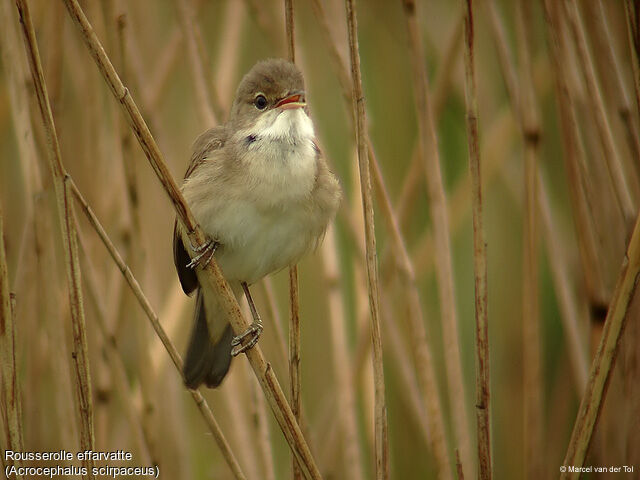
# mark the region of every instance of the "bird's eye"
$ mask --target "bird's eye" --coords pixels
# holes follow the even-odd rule
[[[255,97],[254,103],[255,107],[260,110],[264,110],[266,108],[267,104],[267,100],[264,95],[261,94]]]

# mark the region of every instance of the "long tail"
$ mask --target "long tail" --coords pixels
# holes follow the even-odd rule
[[[219,386],[229,369],[231,361],[231,343],[233,336],[231,326],[227,324],[218,342],[212,343],[208,330],[205,307],[202,293],[199,288],[197,295],[194,320],[183,369],[186,386],[191,389],[195,389],[203,383],[208,387],[213,388]],[[219,318],[215,321],[224,321]]]

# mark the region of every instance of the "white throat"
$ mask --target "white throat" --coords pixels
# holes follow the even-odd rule
[[[310,194],[314,186],[316,174],[316,152],[313,140],[315,136],[312,121],[301,108],[282,111],[275,109],[262,115],[255,126],[239,133],[238,141],[243,142],[246,149],[244,161],[254,193],[268,203],[272,204],[285,203]]]

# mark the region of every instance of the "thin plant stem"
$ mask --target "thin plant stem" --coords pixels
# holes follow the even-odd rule
[[[12,303],[4,242],[4,234],[2,210],[0,207],[0,374],[1,379],[0,388],[1,410],[5,432],[6,449],[16,451],[23,451],[23,431],[20,401],[20,393],[16,371],[16,338],[14,309]],[[23,465],[21,461],[11,462],[17,468]],[[16,477],[22,479],[22,474]]]
[[[65,182],[69,187],[91,225],[96,232],[131,289],[146,315],[149,319],[158,337],[164,346],[178,372],[182,377],[182,359],[161,324],[150,303],[143,292],[138,282],[115,247],[84,197],[75,184],[71,177],[67,176]],[[189,390],[196,404],[208,425],[223,455],[236,479],[246,479],[206,401],[199,390]]]
[[[325,237],[322,247],[322,265],[324,272],[324,276],[328,285],[328,305],[332,347],[332,360],[334,372],[336,379],[336,388],[338,424],[343,437],[343,470],[345,477],[354,480],[362,480],[364,476],[362,465],[362,455],[358,438],[354,382],[350,367],[350,358],[347,345],[345,312],[343,298],[340,294],[340,280],[338,264],[335,231],[331,226]]]
[[[286,29],[287,49],[287,55],[290,62],[295,63],[295,44],[294,25],[295,27],[294,18],[294,0],[284,0],[285,20]]]
[[[85,15],[76,0],[63,0],[74,23],[78,28],[87,47],[114,96],[118,101],[126,114],[127,119],[162,185],[169,196],[191,242],[197,248],[205,243],[205,236],[195,219],[176,183],[169,171],[161,153],[128,89],[123,85]],[[277,379],[271,367],[266,361],[259,346],[247,350],[246,355],[259,381],[279,425],[291,449],[298,458],[306,478],[322,478],[319,471]],[[204,271],[205,288],[210,288],[219,296],[223,313],[229,319],[235,334],[240,334],[249,328],[249,323],[242,314],[239,306],[215,259],[211,259]]]
[[[525,458],[526,470],[528,478],[541,478],[544,463],[543,440],[542,428],[543,424],[542,405],[542,371],[538,276],[538,238],[537,179],[538,147],[541,135],[536,111],[535,94],[531,80],[532,76],[530,26],[529,21],[531,12],[527,10],[528,4],[524,1],[519,1],[516,6],[516,13],[519,53],[521,64],[518,81],[519,89],[512,92],[512,98],[517,100],[514,109],[519,114],[520,128],[524,146],[524,199],[523,240],[523,297],[522,301],[523,343],[524,432]]]
[[[297,265],[289,267],[290,316],[289,317],[289,349],[288,353],[289,365],[290,391],[290,401],[292,410],[296,420],[300,423],[301,406],[300,401],[301,380],[300,371],[300,322],[299,303],[298,272]],[[298,480],[302,478],[295,456],[292,460],[293,479]]]
[[[632,71],[634,82],[636,105],[636,113],[640,113],[640,27],[639,23],[640,7],[635,0],[625,0],[625,10],[631,56]]]
[[[464,31],[465,42],[464,59],[467,133],[472,190],[475,299],[476,343],[476,416],[478,467],[478,479],[488,480],[492,478],[492,466],[490,428],[490,377],[488,324],[487,251],[483,221],[481,166],[478,127],[478,115],[477,88],[474,59],[474,24],[472,0],[467,0]],[[456,450],[457,464],[460,463],[458,450]],[[461,464],[457,471],[463,470]]]
[[[300,315],[298,275],[298,268],[296,264],[289,267],[289,284],[290,302],[288,357],[290,388],[290,401],[292,410],[295,417],[300,425],[301,403],[300,393],[301,389],[300,354]],[[288,58],[290,62],[295,63],[295,35],[294,4],[294,0],[284,0],[286,36]],[[292,476],[293,480],[298,480],[302,479],[300,469],[294,456],[292,462]]]
[[[194,89],[196,96],[196,101],[200,118],[209,129],[217,124],[217,117],[212,107],[211,96],[207,85],[204,66],[202,62],[199,54],[194,32],[192,7],[187,0],[176,0],[180,20],[187,47],[187,51],[189,58],[189,63],[192,73],[191,77],[194,82]]]
[[[438,124],[447,99],[453,88],[452,76],[459,57],[458,52],[462,43],[464,19],[464,9],[461,9],[451,33],[441,55],[433,88],[433,114],[434,122]],[[405,226],[407,221],[411,218],[411,212],[419,203],[415,198],[418,192],[418,187],[422,178],[422,172],[424,164],[420,155],[418,142],[416,142],[409,167],[405,175],[400,192],[397,198],[396,211],[399,219],[400,227]]]
[[[363,209],[365,222],[365,237],[370,314],[372,327],[373,362],[375,397],[375,472],[377,480],[385,480],[389,478],[389,457],[387,413],[383,364],[383,356],[379,311],[378,271],[372,193],[367,143],[367,134],[364,97],[362,84],[355,4],[355,0],[345,0],[353,90],[353,114],[355,118],[358,161]]]
[[[562,312],[563,326],[574,373],[577,391],[579,395],[583,394],[586,387],[589,365],[589,360],[583,335],[580,333],[579,310],[575,294],[571,289],[571,283],[567,261],[563,254],[560,241],[558,237],[558,230],[557,223],[554,219],[547,188],[541,175],[538,174],[538,201],[547,253],[560,308]]]
[[[393,254],[395,268],[407,308],[406,316],[411,334],[410,341],[416,365],[415,369],[422,398],[422,402],[428,412],[429,429],[431,441],[430,445],[438,467],[440,478],[451,478],[452,474],[447,452],[447,440],[445,428],[445,419],[440,402],[432,353],[427,340],[427,334],[413,266],[401,235],[397,219],[393,210],[376,157],[373,153],[371,142],[369,142],[369,150],[380,207],[390,235],[390,250]]]
[[[583,466],[603,404],[615,361],[618,352],[625,323],[629,316],[628,310],[636,289],[638,275],[640,274],[640,217],[638,217],[625,255],[623,259],[621,269],[606,318],[600,342],[590,370],[589,379],[585,393],[582,398],[579,409],[563,464],[578,467]],[[561,479],[568,478],[578,478],[580,473],[572,472],[561,473]]]
[[[613,84],[611,88],[614,97],[615,109],[625,129],[626,137],[631,157],[637,160],[633,164],[635,177],[637,177],[640,166],[640,140],[637,127],[632,116],[631,104],[623,78],[619,59],[615,49],[609,25],[608,16],[602,0],[598,0],[591,2],[585,2],[586,12],[585,18],[591,21],[589,25],[593,27],[589,29],[594,42],[598,47],[596,58],[603,59],[603,70],[607,72],[608,76],[602,76],[603,80],[609,79]]]
[[[602,266],[599,257],[599,248],[597,242],[595,229],[588,205],[588,196],[581,166],[584,161],[584,150],[581,145],[573,96],[569,83],[569,75],[566,66],[568,60],[555,6],[547,0],[542,1],[548,33],[548,40],[553,68],[556,102],[558,106],[564,153],[563,157],[568,178],[570,198],[575,222],[578,245],[587,292],[590,299],[591,305],[605,305],[607,295]]]
[[[101,295],[96,276],[96,271],[90,256],[86,250],[81,231],[78,232],[80,247],[84,254],[85,260],[84,276],[89,299],[95,306],[97,323],[106,357],[107,364],[110,368],[116,389],[138,446],[139,451],[145,462],[157,464],[158,459],[152,456],[152,441],[142,419],[144,413],[137,410],[129,399],[133,398],[122,356],[117,347],[117,339],[109,332],[107,324],[107,309],[104,300]]]
[[[269,429],[267,414],[267,407],[263,396],[260,392],[260,387],[258,383],[255,379],[251,379],[251,395],[255,418],[259,459],[262,466],[263,476],[264,480],[275,480],[275,469],[273,459],[273,455],[271,439]]]
[[[91,389],[91,381],[80,271],[76,230],[71,193],[65,181],[66,173],[63,166],[59,144],[47,91],[35,33],[28,5],[26,0],[16,0],[28,59],[33,79],[41,115],[47,136],[49,151],[49,163],[55,187],[58,215],[61,227],[72,325],[73,339],[73,357],[76,385],[76,395],[80,424],[80,443],[83,450],[95,450],[95,442],[93,420],[93,403]],[[85,458],[82,463],[87,469],[87,478],[95,478],[92,469],[94,464],[92,458]]]
[[[459,449],[465,471],[470,472],[472,468],[469,426],[466,413],[465,402],[466,398],[460,354],[459,337],[453,273],[452,257],[446,194],[442,180],[437,135],[428,92],[428,81],[416,11],[415,0],[402,0],[408,36],[414,90],[416,103],[420,154],[425,166],[426,181],[434,238],[434,252],[438,293],[441,315],[449,400],[450,408],[457,413],[453,417],[453,426],[455,442]]]
[[[578,56],[579,64],[584,78],[587,91],[587,98],[592,115],[595,121],[598,134],[609,173],[612,179],[619,207],[626,222],[631,223],[635,217],[635,203],[632,197],[626,174],[624,170],[614,141],[610,124],[608,120],[600,87],[597,80],[593,63],[588,47],[583,24],[578,11],[576,0],[567,0],[564,4],[566,15]]]

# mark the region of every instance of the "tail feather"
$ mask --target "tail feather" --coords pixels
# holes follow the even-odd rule
[[[233,336],[231,326],[227,324],[221,337],[216,343],[212,343],[209,334],[202,292],[198,290],[193,325],[183,369],[186,386],[191,389],[195,389],[203,383],[208,387],[213,388],[219,386],[229,369],[231,361],[231,343]]]

